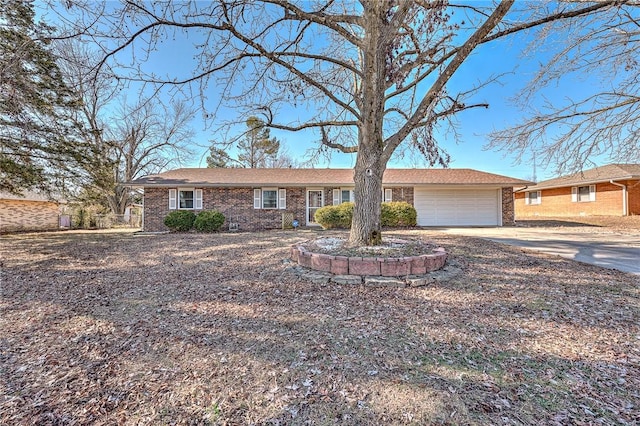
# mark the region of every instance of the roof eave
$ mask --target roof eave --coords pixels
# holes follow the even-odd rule
[[[566,187],[578,186],[594,184],[601,183],[607,183],[611,181],[629,180],[633,180],[640,179],[640,175],[627,175],[629,176],[615,177],[607,177],[603,178],[580,181],[574,181],[566,182],[561,184],[543,185],[538,185],[530,186],[527,191],[547,189],[552,189]]]

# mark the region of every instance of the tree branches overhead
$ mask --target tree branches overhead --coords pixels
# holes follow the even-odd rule
[[[514,1],[508,0],[496,5],[459,5],[441,1],[356,2],[334,1],[297,2],[282,0],[251,1],[235,0],[219,0],[211,2],[161,2],[145,3],[126,1],[124,7],[109,9],[93,19],[87,17],[91,10],[80,5],[71,10],[84,12],[83,22],[99,22],[90,29],[90,35],[107,51],[102,64],[119,69],[123,78],[131,78],[166,86],[189,86],[193,93],[205,95],[213,83],[220,91],[219,102],[224,105],[232,104],[247,116],[260,111],[270,111],[264,118],[267,125],[277,129],[296,130],[316,127],[322,144],[348,152],[358,151],[360,142],[353,138],[363,123],[371,119],[364,114],[372,92],[363,90],[364,85],[375,84],[376,103],[384,104],[381,117],[384,145],[387,158],[412,133],[424,134],[424,128],[434,129],[461,111],[484,103],[466,101],[475,93],[463,90],[453,94],[447,84],[457,69],[477,46],[516,32],[541,27],[553,22],[575,19],[601,11],[619,8],[620,2],[546,4],[534,9],[511,11]],[[180,75],[166,74],[156,68],[146,67],[138,61],[141,49],[150,58],[160,46],[185,35],[192,41],[193,66],[184,68]],[[384,76],[379,84],[371,81],[371,64],[366,59],[373,56],[382,68],[374,71]],[[277,113],[289,104],[301,108],[301,117],[283,117]],[[378,34],[373,45],[367,46],[367,37],[374,29]],[[352,127],[354,132],[337,132],[338,127]]]
[[[567,21],[554,21],[544,29],[548,36],[543,47],[541,39],[529,47],[530,51],[543,49],[553,52],[548,62],[541,63],[534,78],[515,98],[515,103],[523,112],[523,118],[513,127],[493,133],[490,147],[517,153],[523,159],[533,154],[543,164],[554,164],[557,172],[562,174],[576,171],[591,163],[595,157],[603,155],[611,161],[625,163],[640,162],[640,66],[637,59],[640,54],[640,8],[635,4],[621,4],[604,13],[582,20],[580,25]],[[561,101],[547,99],[544,94],[559,87],[575,86]]]

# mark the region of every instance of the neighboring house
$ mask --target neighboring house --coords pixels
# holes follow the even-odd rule
[[[60,202],[52,199],[46,195],[35,192],[26,192],[21,196],[0,192],[0,232],[29,231],[59,229],[60,206]]]
[[[515,205],[516,217],[549,216],[611,215],[616,216],[636,215],[640,214],[640,164],[612,164],[565,176],[540,182],[536,185],[515,189]]]
[[[223,213],[227,220],[225,227],[236,223],[240,230],[280,228],[284,212],[291,214],[304,226],[314,226],[314,212],[320,207],[353,200],[353,169],[291,169],[183,168],[141,178],[129,183],[132,187],[144,188],[143,230],[153,232],[166,230],[163,221],[169,212],[178,209],[195,210],[217,210]],[[497,226],[514,224],[513,186],[521,187],[531,182],[469,169],[386,169],[380,198],[384,201],[405,201],[416,207],[418,226]]]

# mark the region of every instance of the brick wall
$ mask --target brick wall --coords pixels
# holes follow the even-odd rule
[[[631,181],[627,182],[628,194],[628,199],[629,215],[640,215],[640,180],[635,181]]]
[[[392,201],[403,201],[408,203],[414,206],[414,198],[413,187],[401,187],[397,188],[392,188]],[[387,188],[389,187],[384,187]]]
[[[517,217],[548,216],[561,216],[604,215],[622,216],[623,212],[622,188],[610,183],[597,183],[596,188],[595,201],[583,202],[572,202],[571,187],[547,189],[541,191],[541,203],[536,205],[527,205],[525,201],[525,192],[515,194],[515,211]],[[640,214],[640,210],[640,196],[640,187],[636,187],[637,191],[633,189],[629,191],[629,205],[631,214],[638,214],[633,212],[634,206]],[[633,182],[626,182],[633,185]]]
[[[287,189],[286,197],[287,203],[286,209],[253,209],[253,188],[203,188],[203,210],[217,210],[224,214],[226,219],[222,229],[228,229],[230,222],[237,223],[240,230],[274,229],[281,228],[282,213],[291,211],[302,226],[306,225],[306,188],[293,187]],[[168,189],[146,188],[144,196],[144,230],[148,232],[168,231],[163,222],[169,211]],[[393,201],[406,201],[413,205],[413,187],[393,188]],[[333,201],[333,189],[340,189],[331,187],[322,188],[324,196],[324,205],[331,205]]]
[[[13,200],[0,200],[0,232],[26,231],[29,230],[47,230],[58,229],[59,225],[59,205],[53,202],[41,201]]]
[[[223,226],[223,229],[228,227],[229,222],[237,223],[240,230],[277,229],[282,227],[282,213],[291,212],[301,225],[305,225],[305,201],[306,193],[305,188],[286,188],[286,209],[253,209],[253,188],[204,188],[203,193],[203,208],[207,210],[217,210],[224,214],[227,220]]]
[[[306,188],[287,188],[286,200],[287,204],[286,209],[253,209],[253,188],[203,188],[203,210],[218,210],[225,216],[226,220],[222,228],[227,230],[230,222],[239,224],[239,230],[252,230],[281,228],[282,222],[282,214],[286,212],[292,212],[301,225],[305,225],[306,197]],[[159,189],[155,188],[146,188],[144,196],[144,230],[148,232],[168,231],[163,222],[169,211],[169,203],[168,188]],[[200,211],[194,210],[196,214]]]
[[[169,198],[168,189],[144,188],[144,195],[143,222],[143,230],[149,232],[156,232],[168,230],[163,223],[164,219],[169,212]]]
[[[512,187],[504,187],[501,189],[502,211],[502,226],[511,226],[515,225],[514,199]]]

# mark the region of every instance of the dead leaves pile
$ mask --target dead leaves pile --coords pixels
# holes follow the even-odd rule
[[[427,239],[445,247],[464,272],[452,280],[423,288],[366,288],[362,286],[320,285],[307,282],[287,259],[290,244],[318,237],[341,233],[277,232],[203,235],[177,234],[156,236],[51,234],[7,236],[0,240],[2,265],[0,333],[1,387],[0,424],[439,424],[637,424],[640,420],[640,284],[637,277],[478,240],[423,231],[393,232],[395,237]]]

